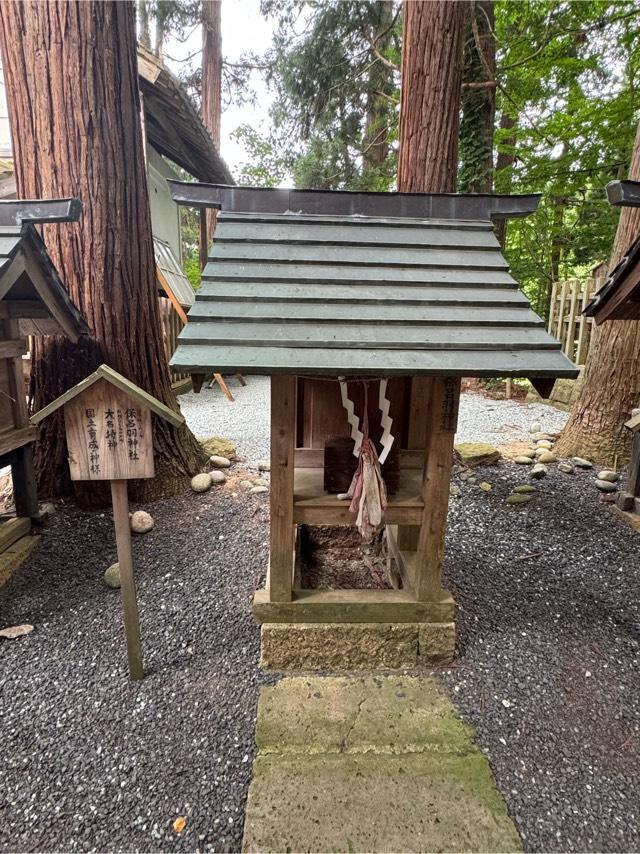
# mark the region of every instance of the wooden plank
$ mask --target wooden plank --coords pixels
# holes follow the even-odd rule
[[[13,400],[13,407],[16,425],[25,427],[29,424],[26,389],[23,371],[23,359],[20,357],[8,361],[8,365],[10,388],[10,393]],[[5,322],[5,327],[12,338],[19,338],[19,321],[13,319]],[[25,354],[28,350],[28,344],[25,338],[20,337],[21,348]]]
[[[416,558],[416,576],[414,593],[418,601],[432,601],[440,595],[442,566],[447,522],[449,491],[453,456],[454,435],[456,430],[460,390],[460,379],[451,377],[434,378],[432,382],[429,417],[426,426],[425,449],[425,462],[422,491],[424,505]]]
[[[0,554],[20,538],[30,533],[31,527],[31,518],[16,517],[0,523]]]
[[[215,281],[226,282],[242,281],[260,283],[290,283],[300,282],[319,285],[332,284],[398,284],[415,285],[425,284],[478,287],[478,271],[474,269],[442,268],[410,268],[355,265],[336,267],[326,263],[316,263],[297,264],[287,261],[270,263],[248,262],[240,264],[219,259],[215,253],[207,265],[203,277],[204,283]],[[487,270],[482,273],[483,288],[517,288],[517,283],[507,270]]]
[[[561,282],[557,322],[557,338],[560,342],[563,349],[564,350],[566,338],[566,330],[564,321],[566,310],[566,306],[567,292],[569,284],[568,281]]]
[[[35,441],[36,435],[36,429],[32,426],[25,427],[11,431],[6,434],[0,435],[0,456],[3,456],[31,442]]]
[[[581,284],[577,278],[570,280],[570,303],[569,312],[567,320],[567,333],[564,351],[568,358],[573,359],[576,334],[576,317],[578,304],[578,300]]]
[[[111,480],[111,491],[118,560],[120,571],[122,602],[130,675],[133,680],[142,679],[144,675],[138,611],[132,556],[128,498],[126,480]]]
[[[441,326],[417,325],[389,325],[358,323],[347,324],[339,322],[321,324],[311,321],[301,323],[294,320],[288,321],[255,323],[249,318],[237,321],[189,323],[180,337],[180,344],[232,346],[247,343],[257,346],[341,348],[345,347],[366,348],[458,350],[463,349],[541,349],[558,350],[560,345],[542,327],[494,328],[477,324]],[[572,337],[567,335],[565,350],[572,349]]]
[[[394,303],[392,314],[388,306],[354,302],[341,304],[337,314],[335,305],[306,302],[301,304],[275,301],[270,302],[258,301],[247,305],[247,301],[233,302],[218,302],[198,299],[189,312],[189,323],[194,324],[202,321],[252,318],[252,322],[290,320],[326,323],[355,321],[388,325],[409,322],[443,326],[471,324],[496,327],[505,326],[513,327],[532,326],[544,328],[544,322],[525,304],[517,304],[510,308],[491,305],[479,305],[471,311],[465,306],[429,306]]]
[[[214,379],[224,394],[227,399],[233,402],[234,398],[229,389],[221,373],[214,373]]]
[[[149,478],[154,477],[153,441],[150,410],[140,405],[137,400],[111,384],[104,378],[64,405],[64,414],[70,474],[72,481],[81,480],[97,481]]]
[[[580,366],[585,364],[588,351],[587,348],[587,337],[588,327],[593,323],[592,319],[587,317],[584,312],[591,299],[591,295],[593,291],[594,280],[590,277],[582,284],[582,293],[581,308],[578,327],[575,363]]]
[[[156,263],[156,276],[172,304],[175,311],[186,326],[187,323],[187,315],[175,294],[161,268]]]
[[[13,369],[13,361],[4,359],[0,361],[0,435],[16,428],[16,422],[13,402],[15,398],[12,381]]]
[[[256,590],[252,609],[258,622],[342,623],[347,622],[357,623],[376,622],[394,623],[415,622],[451,622],[454,618],[454,602],[449,593],[443,589],[431,602],[416,602],[409,590],[388,590],[347,589],[343,590],[295,590],[289,602],[270,602],[267,590]]]
[[[22,537],[0,554],[0,587],[7,582],[13,574],[30,556],[33,551],[40,543],[41,537],[28,535]]]
[[[633,437],[632,444],[631,455],[628,467],[628,477],[626,490],[634,496],[640,497],[640,432],[636,432]]]
[[[216,239],[215,256],[218,260],[257,263],[279,262],[285,257],[288,263],[323,263],[335,266],[352,265],[364,265],[388,268],[435,268],[474,269],[477,273],[487,270],[508,270],[508,264],[498,249],[457,248],[452,250],[423,247],[388,246],[377,249],[370,246],[335,245],[328,249],[321,245],[307,245],[293,244],[275,245],[268,243],[227,243]]]
[[[229,346],[222,348],[218,346],[180,344],[171,361],[173,368],[190,373],[208,373],[215,369],[226,373],[261,374],[291,374],[379,376],[414,376],[422,374],[472,376],[534,376],[575,378],[579,372],[560,350],[454,350],[446,351],[430,350],[307,348],[291,349],[279,347]]]
[[[391,226],[348,222],[338,224],[334,221],[267,222],[252,220],[225,219],[221,222],[216,234],[216,246],[220,243],[273,243],[294,245],[299,244],[307,245],[320,244],[324,246],[369,245],[377,248],[398,246],[411,247],[463,248],[499,250],[499,244],[490,225],[475,229],[458,228],[456,224],[441,223],[427,227],[415,227],[405,224]]]
[[[9,359],[18,358],[27,353],[26,341],[22,338],[17,339],[0,341],[0,359]]]
[[[272,602],[291,601],[292,591],[295,538],[293,511],[294,495],[294,467],[296,424],[296,399],[297,381],[294,375],[271,377],[271,460],[270,483],[270,532],[269,597]]]
[[[558,282],[553,281],[550,302],[548,327],[548,332],[555,337],[558,337],[555,329],[556,307],[558,286]]]
[[[0,304],[0,318],[17,319],[47,319],[51,316],[48,310],[39,300],[32,299],[24,300],[10,300],[5,298]]]

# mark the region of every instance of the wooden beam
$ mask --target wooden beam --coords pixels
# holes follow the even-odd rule
[[[36,428],[32,426],[27,426],[17,430],[13,430],[6,434],[0,435],[0,456],[3,456],[35,440],[36,436]]]
[[[628,479],[626,489],[630,493],[635,497],[640,497],[640,432],[636,432],[633,437],[632,444],[631,456],[628,468]]]
[[[27,353],[27,345],[25,339],[6,340],[0,341],[0,359],[11,359],[18,358]]]
[[[0,554],[8,548],[21,537],[30,533],[31,529],[31,520],[28,518],[18,518],[12,518],[0,523]]]
[[[430,396],[429,416],[426,427],[425,446],[425,463],[422,492],[424,505],[416,558],[415,598],[419,601],[437,601],[441,588],[441,577],[446,531],[450,482],[453,458],[454,435],[456,430],[460,391],[460,379],[456,377],[433,377]]]
[[[35,471],[33,457],[33,445],[29,443],[15,451],[11,466],[15,507],[17,515],[37,520],[39,516],[39,506],[36,485]]]
[[[204,206],[199,209],[199,260],[201,270],[204,270],[208,259],[208,237],[207,232],[206,209]]]
[[[187,315],[172,289],[166,277],[160,267],[156,264],[156,276],[161,285],[172,304],[174,309],[184,324],[187,325]]]
[[[271,461],[270,484],[270,552],[269,575],[269,597],[272,602],[289,602],[292,596],[295,538],[293,506],[294,502],[294,470],[296,419],[296,401],[297,379],[291,374],[271,377]]]

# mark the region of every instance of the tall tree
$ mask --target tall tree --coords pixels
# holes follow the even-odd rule
[[[467,7],[463,54],[462,117],[460,128],[460,163],[458,175],[458,187],[461,192],[486,193],[491,192],[493,184],[496,61],[494,5],[493,0],[471,0]]]
[[[404,4],[401,100],[399,129],[398,190],[406,192],[455,192],[458,161],[458,139],[462,73],[462,51],[466,4],[441,0],[426,3],[419,0],[408,0]]]
[[[133,4],[107,0],[103,2],[71,0],[46,4],[38,0],[0,3],[0,38],[14,152],[18,195],[28,198],[78,196],[84,204],[79,224],[46,229],[47,247],[74,301],[88,321],[92,337],[76,345],[55,337],[35,338],[31,386],[33,407],[38,409],[79,381],[104,361],[175,409],[176,403],[163,350],[141,132]],[[148,487],[159,493],[171,490],[198,467],[202,451],[187,428],[175,430],[159,419],[153,430],[158,476]],[[36,459],[43,493],[53,496],[70,493],[62,417],[46,419],[38,439]]]
[[[629,431],[624,428],[624,423],[640,400],[640,323],[636,321],[622,321],[610,320],[595,329],[585,368],[584,379],[580,394],[557,446],[559,453],[568,456],[575,454],[586,456],[603,465],[612,465],[616,454],[623,460],[629,452]],[[608,270],[614,269],[631,245],[640,235],[640,208],[622,208]],[[637,130],[629,173],[631,179],[640,181],[640,124]]]
[[[202,118],[216,146],[220,147],[222,103],[222,49],[221,26],[221,0],[202,0],[202,20],[203,42],[202,65],[201,104]]]

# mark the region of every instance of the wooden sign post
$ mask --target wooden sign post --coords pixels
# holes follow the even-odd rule
[[[106,365],[102,365],[91,375],[34,415],[30,422],[37,424],[62,406],[64,411],[69,467],[72,480],[95,481],[110,481],[118,560],[120,569],[121,588],[130,675],[132,679],[141,679],[143,675],[142,652],[132,555],[127,486],[128,479],[150,478],[154,476],[153,444],[151,411],[178,427],[184,423],[184,418]]]

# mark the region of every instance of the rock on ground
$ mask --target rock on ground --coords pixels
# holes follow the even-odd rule
[[[132,532],[142,534],[149,532],[154,526],[154,519],[147,511],[139,510],[131,514],[130,521],[130,525]]]

